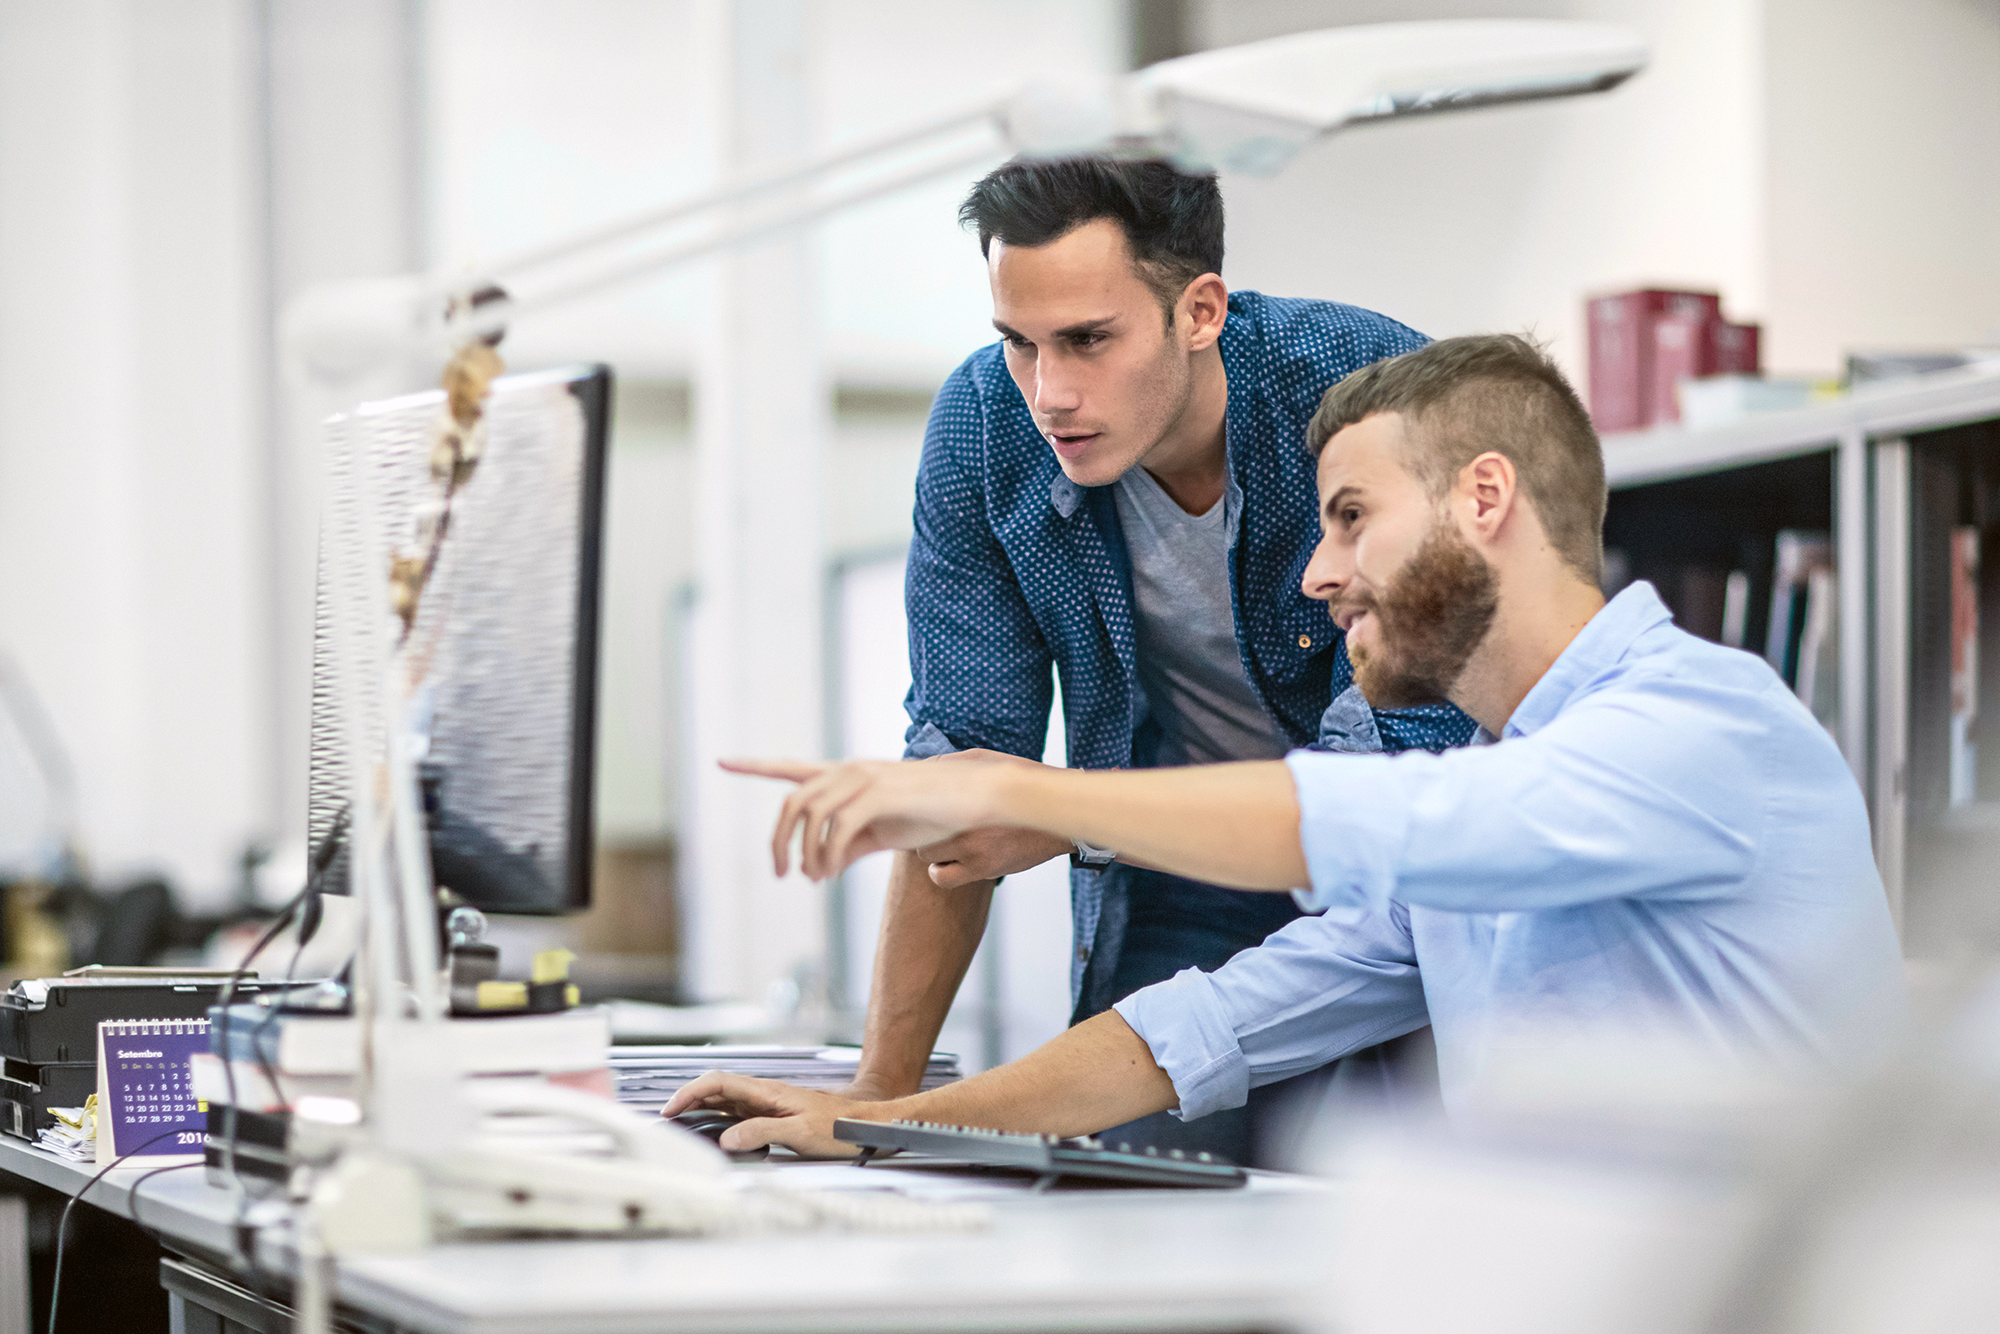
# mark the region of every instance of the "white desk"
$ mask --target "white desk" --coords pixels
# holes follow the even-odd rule
[[[663,1331],[812,1334],[858,1331],[1288,1331],[1319,1309],[1329,1260],[1331,1193],[1319,1184],[1264,1176],[1244,1191],[1061,1190],[1031,1195],[1020,1182],[996,1185],[992,1228],[970,1235],[899,1237],[816,1234],[715,1240],[553,1241],[442,1245],[418,1254],[343,1260],[338,1283],[341,1303],[414,1330],[476,1334],[622,1334]],[[209,1188],[199,1167],[157,1176],[140,1188],[140,1221],[198,1253],[227,1254],[232,1206],[228,1193]],[[936,1174],[886,1165],[773,1167],[825,1185],[879,1187],[903,1181],[917,1194],[936,1189]],[[0,1139],[0,1167],[73,1194],[92,1170],[62,1162],[19,1141]],[[120,1168],[92,1190],[86,1201],[130,1218],[133,1182],[145,1168]],[[283,1263],[283,1236],[274,1228],[264,1242],[267,1263]]]

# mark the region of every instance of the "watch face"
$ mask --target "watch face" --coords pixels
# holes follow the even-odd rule
[[[1088,867],[1104,867],[1115,861],[1117,854],[1113,849],[1099,847],[1080,840],[1073,840],[1074,849],[1071,860],[1076,865]]]

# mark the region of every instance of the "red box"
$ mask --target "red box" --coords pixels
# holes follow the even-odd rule
[[[1680,421],[1678,386],[1681,380],[1724,374],[1757,374],[1759,370],[1759,326],[1684,315],[1662,315],[1653,322],[1652,417],[1648,424],[1671,424]]]
[[[1714,373],[1756,375],[1761,373],[1761,327],[1753,323],[1733,323],[1724,321],[1714,331],[1716,362]]]
[[[1666,316],[1721,323],[1719,294],[1709,292],[1645,289],[1589,300],[1587,307],[1589,346],[1589,397],[1593,421],[1601,433],[1642,429],[1659,420],[1654,365],[1655,323]]]
[[[1663,316],[1652,323],[1653,340],[1650,394],[1651,413],[1648,425],[1679,422],[1680,416],[1677,389],[1679,381],[1714,374],[1715,348],[1714,332],[1720,322],[1694,316]]]

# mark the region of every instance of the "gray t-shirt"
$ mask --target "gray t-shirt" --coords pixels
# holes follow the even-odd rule
[[[1168,765],[1279,758],[1290,747],[1249,685],[1239,655],[1228,575],[1228,553],[1233,541],[1240,497],[1234,485],[1206,514],[1191,515],[1181,508],[1143,467],[1134,467],[1115,483],[1115,496],[1132,567],[1138,675],[1163,734],[1157,763]]]

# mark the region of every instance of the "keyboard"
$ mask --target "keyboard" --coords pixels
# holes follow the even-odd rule
[[[1235,1164],[1210,1154],[1106,1144],[1093,1137],[1069,1137],[907,1121],[875,1122],[837,1118],[832,1131],[837,1139],[863,1147],[862,1162],[883,1151],[898,1150],[988,1165],[1018,1167],[1042,1174],[1044,1178],[1079,1177],[1152,1185],[1209,1188],[1239,1188],[1246,1184],[1245,1172]]]

